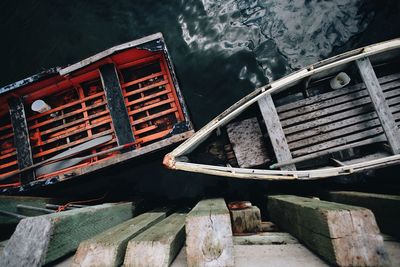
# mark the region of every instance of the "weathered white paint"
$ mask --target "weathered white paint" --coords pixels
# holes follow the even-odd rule
[[[303,79],[346,64],[356,60],[400,48],[400,38],[368,46],[345,53],[317,63],[302,69],[267,85],[259,88],[234,104],[210,122],[170,153],[164,158],[164,164],[173,169],[237,178],[274,180],[299,178],[304,179],[313,179],[347,174],[388,165],[398,164],[400,161],[399,155],[391,156],[365,162],[333,168],[329,168],[317,170],[297,171],[266,170],[233,168],[183,162],[179,162],[179,156],[187,154],[193,151],[196,147],[210,136],[214,130],[225,125],[239,115],[250,106],[267,95],[277,93],[299,82]]]

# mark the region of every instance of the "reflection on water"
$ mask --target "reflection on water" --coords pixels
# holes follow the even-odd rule
[[[231,0],[227,1],[213,0],[203,0],[202,5],[188,5],[179,17],[184,39],[191,49],[207,51],[213,49],[230,55],[240,50],[248,50],[252,51],[265,76],[270,80],[290,71],[313,63],[329,56],[335,46],[341,46],[353,36],[366,29],[373,16],[373,12],[368,12],[362,9],[363,1],[347,0],[334,1],[282,0],[263,0]],[[259,85],[260,81],[256,79],[256,75],[247,71],[247,66],[243,66],[239,74],[239,78],[248,79],[255,85]]]
[[[333,1],[319,0],[225,0],[171,0],[167,1],[155,0],[84,1],[76,0],[19,0],[15,1],[0,1],[0,24],[2,60],[0,67],[0,86],[12,82],[50,67],[73,63],[115,45],[157,32],[163,33],[173,60],[182,91],[196,127],[198,129],[240,98],[252,91],[254,87],[266,83],[266,79],[276,79],[297,68],[342,51],[400,36],[400,0],[367,1],[355,0],[337,0]],[[161,156],[155,161],[144,160],[130,169],[111,173],[112,181],[121,181],[119,191],[154,193],[175,198],[233,191],[251,193],[250,183],[222,178],[169,171],[161,168]],[[259,191],[263,188],[254,184]]]

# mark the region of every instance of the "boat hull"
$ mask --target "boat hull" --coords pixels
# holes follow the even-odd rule
[[[198,131],[190,138],[164,157],[164,164],[167,168],[178,170],[243,179],[282,180],[291,180],[302,179],[306,180],[323,178],[346,175],[361,172],[368,170],[395,165],[400,163],[400,155],[396,154],[371,159],[369,158],[359,162],[346,164],[343,166],[328,166],[321,168],[312,168],[300,170],[278,169],[274,169],[274,165],[283,166],[283,164],[272,164],[269,169],[261,168],[244,168],[228,166],[196,163],[188,160],[189,155],[194,151],[212,135],[224,128],[228,124],[262,99],[280,94],[295,86],[311,79],[322,79],[327,76],[331,76],[342,71],[351,64],[366,58],[370,58],[374,62],[383,62],[394,55],[398,57],[400,48],[400,39],[395,39],[390,41],[384,42],[351,51],[317,63],[302,69],[262,87],[256,89],[251,93],[234,104]],[[292,164],[299,162],[293,159]],[[382,141],[382,138],[377,141]]]
[[[165,148],[189,138],[193,133],[193,126],[179,86],[167,48],[161,32],[134,41],[113,47],[70,66],[54,68],[4,87],[0,89],[0,115],[2,119],[0,130],[1,153],[0,158],[0,192],[6,192],[28,190],[33,187],[56,183],[89,174]]]

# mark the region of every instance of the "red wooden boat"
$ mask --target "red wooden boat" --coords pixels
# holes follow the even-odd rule
[[[51,184],[87,174],[149,153],[161,149],[190,137],[194,132],[172,65],[162,34],[159,33],[111,48],[82,61],[64,68],[53,68],[4,87],[0,89],[0,193],[26,190],[46,184]]]

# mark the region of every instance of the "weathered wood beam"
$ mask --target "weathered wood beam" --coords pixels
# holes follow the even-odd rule
[[[256,233],[261,231],[261,215],[260,210],[257,206],[253,206],[248,208],[235,210],[230,210],[231,219],[232,225],[232,229],[233,233]]]
[[[364,207],[370,209],[374,214],[377,222],[380,229],[383,233],[392,235],[400,238],[400,196],[395,195],[391,195],[370,193],[356,192],[344,191],[332,191],[327,194],[328,200],[341,203]]]
[[[108,109],[109,109],[114,128],[115,133],[117,138],[118,145],[121,145],[129,143],[136,141],[135,140],[132,129],[124,99],[117,72],[114,64],[106,64],[99,68],[101,80],[106,97]]]
[[[224,200],[220,198],[221,199],[209,199],[201,201],[197,204],[187,216],[185,229],[186,233],[186,249],[188,266],[233,266],[234,262],[232,232],[229,212]]]
[[[400,132],[393,116],[391,112],[387,103],[381,87],[368,57],[356,60],[356,64],[359,70],[361,76],[366,86],[368,92],[377,114],[383,128],[389,144],[393,153],[398,155],[400,152]]]
[[[1,210],[13,213],[18,213],[17,205],[27,205],[36,207],[41,208],[45,208],[47,203],[58,203],[60,200],[49,198],[38,197],[20,196],[0,196],[0,210]],[[17,224],[20,219],[2,216],[0,213],[0,225],[11,224]]]
[[[13,97],[8,100],[11,122],[14,134],[14,143],[16,150],[18,162],[18,168],[23,169],[32,165],[33,165],[32,149],[30,144],[30,140],[26,117],[25,113],[24,104],[21,98],[17,97]],[[30,171],[31,172],[26,172],[20,175],[20,179],[22,184],[28,183],[34,180],[35,176],[34,172]]]
[[[324,259],[331,264],[342,266],[385,266],[389,264],[388,256],[383,245],[383,239],[380,233],[373,214],[370,210],[364,208],[296,196],[286,195],[268,196],[268,208],[271,219],[281,228],[291,234]]]
[[[143,232],[166,217],[167,213],[167,209],[166,211],[148,212],[122,223],[90,239],[83,241],[79,246],[74,258],[72,266],[120,266],[123,262],[127,245],[132,238]]]
[[[52,214],[26,218],[20,221],[14,233],[8,242],[0,256],[0,266],[41,266],[54,261],[65,255],[74,251],[78,246],[81,241],[89,238],[132,217],[132,203],[122,203],[118,204],[106,204]]]
[[[272,144],[275,154],[278,163],[292,161],[292,156],[284,133],[272,98],[270,94],[269,94],[259,100],[258,101],[258,105],[267,128],[268,134]],[[292,164],[281,166],[281,170],[296,170],[295,166],[296,165]]]
[[[182,213],[175,213],[153,226],[131,240],[128,244],[125,256],[124,266],[147,267],[168,267],[172,262],[184,244],[185,238],[185,222],[186,214]]]

